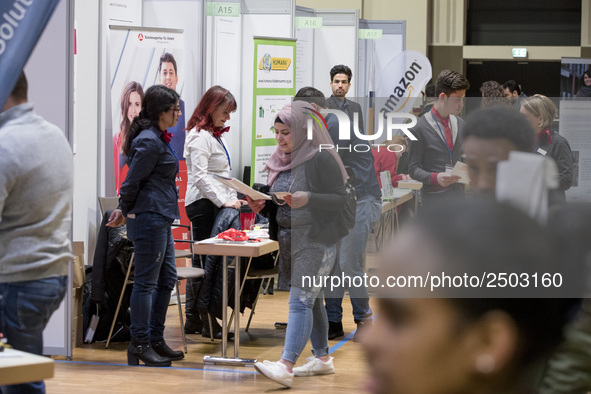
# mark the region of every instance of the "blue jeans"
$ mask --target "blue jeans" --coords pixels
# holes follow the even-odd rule
[[[50,317],[59,306],[67,290],[67,277],[61,276],[29,281],[5,283],[0,283],[0,330],[7,339],[10,345],[19,350],[35,354],[42,354],[43,348],[43,331]],[[4,394],[23,393],[45,393],[45,386],[43,380],[31,383],[7,386],[1,386],[0,393]]]
[[[312,287],[305,290],[291,285],[289,300],[289,308],[288,321],[284,349],[281,356],[282,359],[295,363],[307,344],[309,338],[313,347],[312,351],[315,356],[320,357],[329,354],[328,335],[328,321],[323,303],[323,293],[321,287]],[[326,248],[319,274],[323,276],[327,274],[334,262],[336,251],[336,246],[331,246]]]
[[[355,226],[345,238],[341,239],[338,254],[338,261],[331,275],[341,278],[345,275],[351,278],[351,283],[356,276],[363,279],[365,266],[365,253],[369,234],[374,224],[380,218],[382,206],[381,200],[371,195],[365,195],[357,201]],[[369,303],[369,297],[367,289],[362,282],[362,286],[349,286],[349,291],[355,322],[362,321],[371,318],[372,312]],[[342,318],[342,299],[344,295],[345,286],[341,286],[326,294],[326,307],[329,322],[340,322]]]
[[[163,339],[166,315],[172,291],[177,280],[174,250],[174,245],[171,228],[173,220],[156,213],[148,212],[138,214],[135,219],[127,218],[127,225],[128,237],[134,244],[134,251],[135,277],[130,301],[131,333],[132,341],[136,344],[142,344]]]

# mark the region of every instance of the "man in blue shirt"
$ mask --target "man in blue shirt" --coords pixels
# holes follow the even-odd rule
[[[328,114],[325,118],[329,133],[345,166],[353,176],[350,180],[355,188],[357,199],[355,226],[340,242],[338,256],[338,262],[335,266],[331,275],[340,277],[347,276],[351,278],[352,284],[361,282],[362,286],[349,286],[349,292],[353,309],[354,320],[357,325],[354,341],[357,341],[361,332],[371,321],[372,311],[369,305],[369,297],[367,289],[362,281],[365,269],[365,252],[369,234],[373,228],[373,224],[379,220],[382,207],[380,187],[374,169],[374,161],[370,146],[367,142],[360,139],[352,131],[350,140],[339,140],[339,123],[337,117],[333,114]],[[331,291],[326,288],[326,307],[329,324],[329,339],[333,339],[344,335],[342,323],[342,300],[344,293],[344,285]],[[310,102],[319,110],[327,107],[326,99],[321,91],[311,87],[304,87],[295,95],[295,100],[302,100]],[[352,120],[349,127],[353,127]]]

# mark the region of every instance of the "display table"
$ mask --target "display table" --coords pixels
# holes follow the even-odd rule
[[[257,359],[239,359],[239,350],[240,334],[239,330],[240,312],[235,308],[240,308],[240,290],[241,286],[240,275],[240,266],[238,257],[259,257],[278,250],[279,246],[277,241],[269,240],[263,240],[260,242],[253,242],[249,241],[241,242],[220,241],[215,237],[194,243],[194,254],[222,256],[223,264],[222,268],[223,276],[223,295],[222,302],[223,306],[222,323],[222,342],[221,357],[209,356],[204,356],[204,363],[209,364],[220,364],[239,365],[254,364]],[[235,271],[235,298],[234,305],[235,309],[234,318],[234,358],[227,357],[227,335],[229,330],[227,313],[228,301],[227,271],[228,269],[227,256],[236,256],[234,265]]]
[[[376,232],[375,241],[377,250],[380,250],[383,243],[384,236],[387,230],[389,230],[390,235],[394,234],[395,228],[398,229],[398,212],[397,208],[404,203],[413,199],[413,194],[412,190],[402,189],[394,189],[394,194],[391,199],[382,202],[382,211],[378,228]]]
[[[408,189],[412,190],[415,201],[415,214],[419,213],[418,212],[419,204],[419,200],[418,196],[423,186],[423,183],[418,181],[412,180],[407,180],[405,181],[399,181],[398,184],[398,189]]]
[[[0,386],[26,383],[43,380],[54,376],[54,361],[49,358],[28,353],[12,349],[5,349],[0,355]]]

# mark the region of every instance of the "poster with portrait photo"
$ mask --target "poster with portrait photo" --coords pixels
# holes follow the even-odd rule
[[[591,101],[591,59],[579,58],[562,58],[561,63],[560,94],[561,98],[583,98],[588,97]]]
[[[109,45],[109,60],[110,108],[113,136],[106,136],[106,141],[112,141],[115,187],[117,196],[127,173],[127,160],[120,148],[134,116],[139,115],[144,93],[151,85],[162,84],[177,91],[180,96],[179,104],[181,112],[176,127],[167,129],[173,136],[170,144],[179,160],[179,173],[177,177],[177,188],[179,192],[179,210],[181,214],[181,223],[188,224],[184,207],[184,200],[187,182],[187,173],[184,150],[186,119],[191,116],[186,111],[192,111],[194,98],[187,104],[183,94],[185,83],[184,76],[191,72],[192,67],[188,65],[183,34],[183,30],[114,26],[110,26]]]
[[[571,149],[573,158],[573,180],[570,188],[566,192],[567,201],[574,202],[591,202],[591,131],[588,126],[591,122],[591,74],[591,59],[577,58],[562,58],[561,64],[560,91],[559,134],[568,140]]]

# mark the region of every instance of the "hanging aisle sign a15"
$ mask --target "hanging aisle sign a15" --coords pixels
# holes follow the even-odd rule
[[[235,17],[240,17],[240,3],[227,3],[207,2],[206,9],[207,16],[214,16]]]
[[[377,85],[376,94],[376,109],[378,113],[383,112],[389,112],[412,113],[412,111],[416,98],[420,96],[422,90],[432,77],[432,67],[427,57],[418,51],[410,50],[402,52],[392,59],[384,68],[381,79]]]
[[[276,148],[276,142],[274,134],[274,120],[278,113],[285,105],[290,103],[296,92],[296,72],[295,67],[296,43],[294,39],[255,37],[254,73],[253,90],[253,115],[251,165],[251,183],[266,183],[267,173],[261,171]]]
[[[5,0],[0,3],[0,108],[3,108],[18,78],[46,25],[60,0]]]

